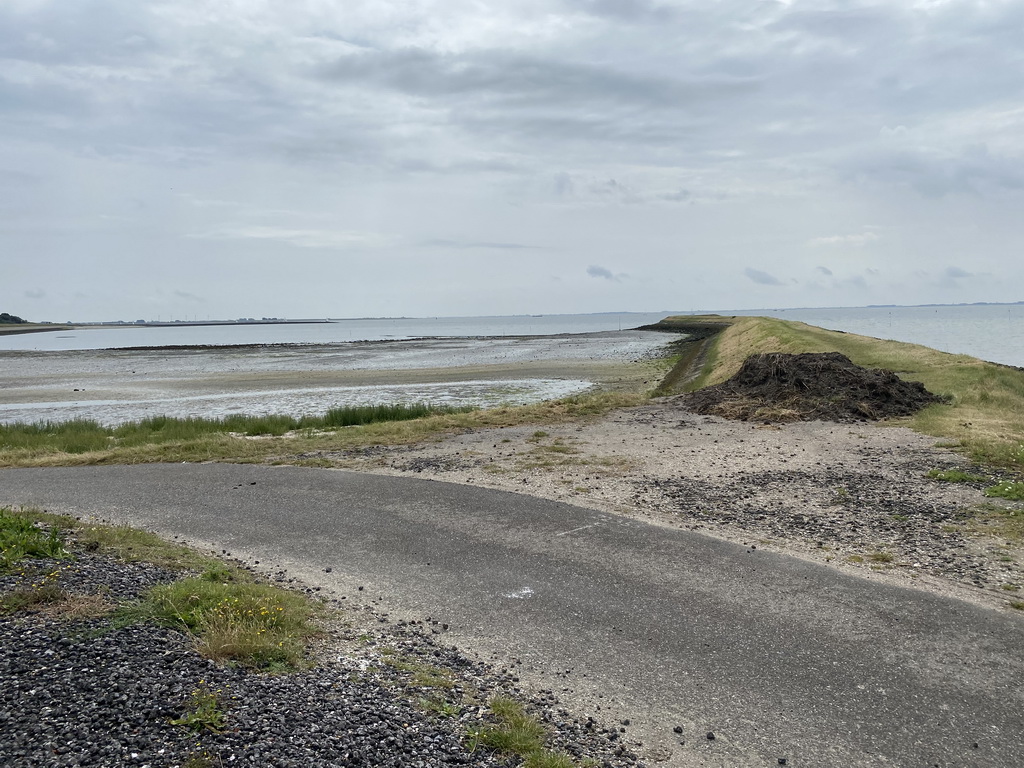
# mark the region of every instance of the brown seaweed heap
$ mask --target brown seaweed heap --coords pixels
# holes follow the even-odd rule
[[[816,420],[842,422],[873,420],[907,416],[931,404],[945,401],[942,397],[932,394],[920,382],[904,381],[891,371],[883,369],[867,369],[856,365],[840,352],[784,354],[776,353],[755,355],[746,359],[739,372],[727,381],[679,397],[678,401],[689,410],[741,420],[777,421]]]

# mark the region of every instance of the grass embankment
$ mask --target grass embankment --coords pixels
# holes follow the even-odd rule
[[[729,318],[729,326],[710,344],[705,364],[697,377],[686,386],[691,390],[725,381],[737,372],[747,356],[762,353],[840,352],[862,367],[890,369],[904,379],[922,382],[931,392],[950,397],[950,403],[931,406],[903,422],[916,431],[941,438],[961,448],[973,461],[1024,471],[1024,371],[962,355],[949,354],[918,345],[827,330],[797,322],[760,317]],[[692,323],[693,318],[678,318]]]
[[[394,405],[334,409],[323,416],[296,418],[281,416],[255,417],[234,416],[224,419],[178,419],[159,417],[108,428],[91,421],[0,425],[0,467],[211,461],[317,463],[295,459],[297,455],[375,445],[407,444],[466,429],[538,423],[550,424],[596,415],[612,409],[644,402],[645,394],[603,392],[525,406],[473,410]]]

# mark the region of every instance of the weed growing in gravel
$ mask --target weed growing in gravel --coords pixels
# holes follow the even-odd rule
[[[988,480],[985,476],[966,472],[958,469],[950,469],[946,470],[932,469],[927,473],[927,477],[945,482],[960,483],[982,483]]]
[[[431,713],[443,718],[449,718],[458,716],[461,712],[461,708],[454,704],[439,696],[432,696],[422,697],[417,700],[418,705],[423,711]]]
[[[839,486],[833,490],[833,495],[831,500],[831,504],[836,505],[842,505],[850,502],[852,499],[850,492],[844,487]]]
[[[1012,601],[1007,604],[1011,609],[1020,611],[1024,611],[1024,602],[1020,601]]]
[[[27,557],[62,559],[68,557],[59,529],[56,525],[50,527],[49,532],[38,526],[28,514],[5,507],[0,509],[0,572],[8,570],[16,563]]]
[[[544,749],[545,730],[538,720],[526,713],[522,705],[514,700],[503,697],[495,697],[488,705],[497,723],[486,725],[469,733],[471,750],[481,746],[503,753],[521,757],[524,768],[573,768],[574,763],[567,755],[552,752]]]
[[[44,605],[54,604],[68,599],[68,593],[59,585],[57,578],[59,572],[55,571],[37,577],[30,585],[23,586],[10,591],[0,597],[0,616],[13,614],[21,611],[34,609]]]
[[[223,731],[226,723],[226,716],[221,707],[218,695],[220,691],[212,691],[202,683],[192,693],[182,716],[171,720],[171,724],[184,726],[197,733],[204,731],[219,733]]]
[[[409,682],[410,687],[447,689],[454,687],[454,681],[451,673],[447,670],[415,661],[411,661],[397,655],[388,649],[382,651],[384,664],[394,669],[411,674]]]
[[[892,553],[885,551],[876,551],[878,552],[873,552],[868,555],[868,559],[872,562],[877,563],[889,563],[893,562],[895,558]]]
[[[1024,508],[1008,508],[992,503],[978,504],[966,511],[966,519],[963,525],[967,532],[981,536],[986,536],[1006,541],[1020,542],[1024,541]]]
[[[984,495],[988,497],[1003,498],[1011,500],[1024,501],[1024,482],[1019,482],[1005,481],[985,489]]]
[[[195,637],[198,650],[209,659],[234,662],[249,667],[282,671],[302,667],[305,640],[318,633],[310,622],[317,608],[304,596],[268,585],[234,581],[220,581],[208,572],[202,577],[191,578],[152,588],[142,602],[125,610],[121,615],[130,620],[152,620],[187,631]]]
[[[201,752],[193,752],[188,755],[182,764],[182,768],[222,768],[223,764],[219,757],[215,760],[213,755],[206,749]]]

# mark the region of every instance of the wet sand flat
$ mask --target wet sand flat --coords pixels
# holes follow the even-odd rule
[[[643,361],[659,356],[674,336],[641,330],[546,337],[440,339],[313,345],[0,353],[0,421],[82,418],[95,418],[110,423],[161,414],[218,416],[233,412],[262,413],[319,412],[338,405],[387,400],[423,400],[457,404],[489,405],[529,402],[568,395],[595,387],[634,389],[656,384],[657,372]]]

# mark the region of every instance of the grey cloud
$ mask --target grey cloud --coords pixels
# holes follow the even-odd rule
[[[562,197],[568,197],[572,195],[574,190],[574,186],[572,178],[568,173],[563,172],[555,175],[554,180],[554,191],[557,196]]]
[[[600,265],[591,265],[586,269],[587,274],[592,277],[617,282],[629,277],[624,273],[614,273],[610,270]]]
[[[174,290],[173,295],[178,298],[197,303],[201,303],[206,300],[195,294],[181,290]]]
[[[816,270],[822,274],[828,276],[833,276],[833,271],[823,266],[816,266]]]
[[[38,300],[46,298],[47,293],[43,290],[38,288],[24,291],[24,296],[29,299]]]
[[[1024,189],[1024,162],[1017,158],[993,156],[983,144],[962,149],[957,153],[911,150],[880,152],[865,156],[852,158],[846,162],[846,171],[851,178],[887,184],[900,184],[912,187],[925,197],[938,198],[953,194],[980,194],[992,188],[1015,190]]]
[[[712,74],[669,77],[662,75],[634,73],[613,67],[579,63],[554,57],[544,58],[502,50],[479,51],[460,54],[445,54],[423,49],[400,49],[357,52],[343,57],[319,71],[320,76],[333,82],[349,84],[373,84],[420,97],[476,97],[489,104],[504,102],[505,106],[559,106],[590,103],[596,104],[649,105],[662,111],[668,105],[680,106],[680,102],[692,104],[730,92],[748,92],[757,85],[754,79]]]
[[[868,284],[865,278],[860,275],[855,275],[844,280],[842,284],[848,285],[861,290],[868,288]]]
[[[744,275],[749,279],[755,283],[763,285],[779,286],[784,285],[780,280],[769,273],[748,267],[744,271]]]
[[[944,273],[946,277],[953,279],[958,279],[972,277],[973,274],[957,266],[951,266],[946,268]]]
[[[571,8],[594,16],[608,18],[620,21],[642,23],[666,23],[672,21],[676,16],[675,10],[670,7],[646,0],[579,0],[568,4]]]
[[[667,201],[676,202],[689,202],[693,200],[693,195],[688,189],[679,189],[678,191],[661,195],[660,198]]]

